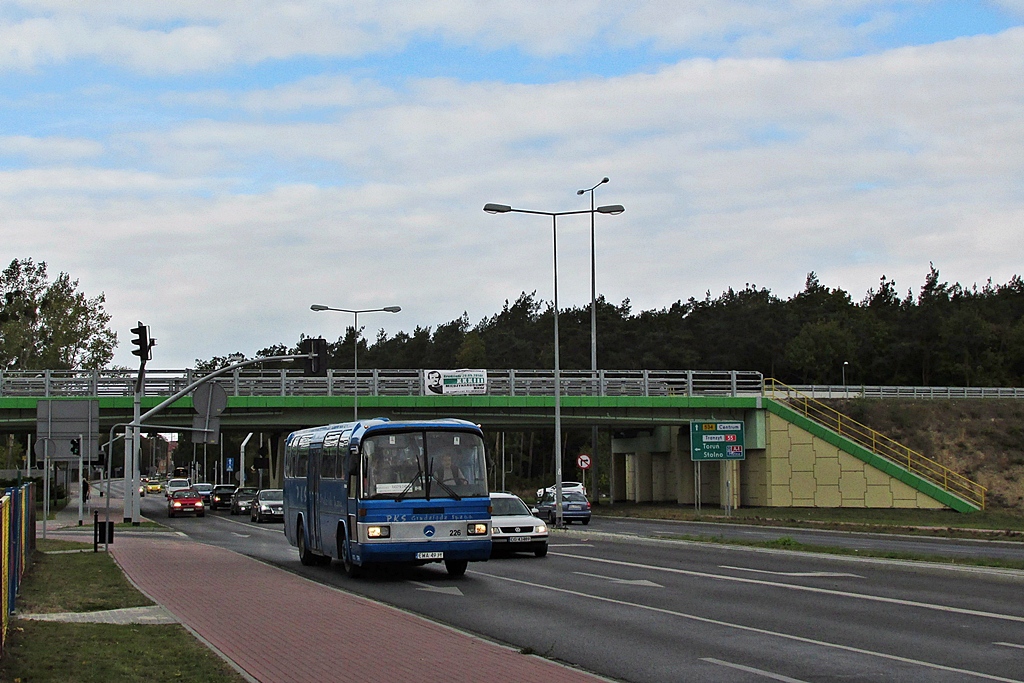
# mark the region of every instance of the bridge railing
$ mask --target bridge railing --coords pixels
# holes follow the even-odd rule
[[[569,396],[688,396],[719,395],[723,396],[762,395],[763,375],[753,371],[639,370],[567,370],[561,372],[561,394]],[[83,372],[47,370],[35,371],[0,372],[0,396],[77,397],[133,396],[135,382],[134,373],[119,371]],[[352,369],[331,369],[326,377],[306,377],[297,369],[257,369],[237,370],[216,380],[232,396],[351,396],[356,389],[356,378]],[[357,374],[359,396],[403,396],[424,395],[422,371],[414,369],[364,369]],[[513,370],[488,370],[487,394],[499,396],[537,396],[554,395],[553,370]],[[147,370],[144,386],[145,396],[168,396],[182,389],[201,375],[191,370]]]
[[[1024,399],[1024,388],[1012,387],[944,387],[868,385],[794,385],[792,388],[806,395],[819,399],[855,399],[860,398],[881,399]]]
[[[795,388],[770,378],[765,380],[766,395],[785,402],[792,408],[808,418],[857,443],[878,455],[922,477],[936,485],[984,509],[987,488],[970,479],[842,413]]]

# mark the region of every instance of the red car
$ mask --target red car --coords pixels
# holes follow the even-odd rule
[[[205,506],[202,500],[200,493],[191,489],[180,489],[169,494],[168,499],[168,517],[174,517],[178,514],[192,512],[198,517],[203,517],[205,514]]]

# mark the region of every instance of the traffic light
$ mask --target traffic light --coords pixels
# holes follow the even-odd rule
[[[76,456],[81,454],[80,441],[79,439],[70,439],[70,454]]]
[[[131,332],[136,335],[131,344],[138,346],[131,353],[139,357],[143,362],[151,360],[151,349],[156,343],[156,339],[150,339],[150,334],[149,327],[139,321],[137,327],[131,329]]]
[[[300,341],[299,346],[300,353],[312,355],[304,359],[304,376],[310,376],[327,377],[327,352],[328,348],[326,339],[320,338],[308,338]]]

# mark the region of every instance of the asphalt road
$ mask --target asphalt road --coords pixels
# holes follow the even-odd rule
[[[463,580],[449,579],[441,564],[376,572],[361,580],[347,579],[336,562],[332,567],[301,567],[295,549],[287,545],[280,523],[258,525],[220,510],[203,518],[166,519],[162,498],[149,497],[143,501],[144,513],[201,541],[236,550],[323,583],[406,609],[479,635],[554,658],[618,680],[650,683],[686,680],[743,681],[1024,681],[1024,572],[939,567],[636,537],[620,521],[595,518],[591,525],[554,533],[547,558],[522,556],[473,564]],[[650,527],[656,536],[666,528],[657,522]]]

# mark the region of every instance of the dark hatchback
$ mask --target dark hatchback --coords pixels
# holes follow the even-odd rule
[[[236,486],[228,484],[214,485],[211,500],[210,509],[215,510],[221,508],[230,508],[233,495],[237,488]]]
[[[589,524],[591,517],[591,505],[586,496],[580,493],[571,491],[562,491],[562,518],[566,524],[577,521],[585,525]],[[556,522],[556,504],[554,492],[546,492],[536,507],[536,515],[552,524]]]
[[[230,508],[230,515],[249,514],[252,501],[259,489],[252,487],[237,488],[232,497]]]

